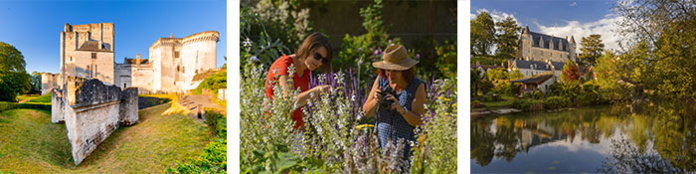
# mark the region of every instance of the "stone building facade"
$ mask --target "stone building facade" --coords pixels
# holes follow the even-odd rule
[[[114,58],[115,47],[114,42],[114,23],[102,23],[78,25],[71,25],[66,23],[61,33],[60,54],[61,73],[57,75],[48,73],[42,77],[42,93],[47,93],[54,88],[61,88],[63,80],[68,77],[76,77],[90,79],[97,79],[107,84],[117,86],[123,89],[130,87],[136,87],[140,93],[153,93],[184,92],[197,87],[201,80],[194,80],[195,75],[216,69],[216,52],[220,34],[216,31],[208,31],[197,33],[181,38],[174,38],[172,34],[167,38],[160,38],[153,43],[149,49],[150,58],[141,59],[139,53],[136,58],[124,58],[124,63],[115,63]]]
[[[521,59],[531,61],[545,61],[549,60],[553,62],[565,62],[568,60],[577,60],[576,47],[576,43],[572,35],[568,38],[562,38],[533,32],[529,31],[529,27],[527,25],[523,30],[519,40],[518,49],[518,57]]]
[[[66,23],[60,37],[61,42],[60,45],[60,64],[62,74],[59,81],[63,81],[66,76],[98,79],[105,83],[114,84],[114,23],[102,23],[78,25],[71,25]]]

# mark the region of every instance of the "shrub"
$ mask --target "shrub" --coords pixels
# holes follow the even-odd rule
[[[194,93],[198,93],[198,94],[202,93],[202,90],[205,89],[212,91],[216,94],[217,94],[219,88],[227,88],[226,82],[227,78],[226,79],[227,75],[226,69],[221,71],[215,72],[215,73],[204,78],[204,79],[194,91]]]
[[[172,168],[168,168],[167,173],[226,173],[226,164],[227,160],[226,155],[227,146],[226,141],[227,137],[226,132],[226,118],[219,113],[210,108],[205,108],[206,123],[209,127],[210,133],[216,137],[214,141],[209,143],[204,150],[203,154],[195,158],[186,159],[185,162],[177,162],[176,167]]]
[[[515,108],[525,111],[532,111],[540,109],[538,106],[541,105],[543,106],[543,101],[541,100],[525,99],[521,99],[519,100],[515,100],[512,105]]]
[[[175,168],[171,168],[167,169],[167,173],[227,173],[226,170],[227,165],[226,164],[227,160],[226,155],[227,146],[226,142],[226,138],[219,138],[213,142],[209,143],[204,150],[204,153],[198,157],[194,158],[187,159],[187,163],[177,163]]]
[[[0,100],[0,112],[4,111],[18,108],[17,104],[16,103],[6,102],[1,102]]]
[[[558,96],[547,97],[543,102],[545,110],[546,109],[557,109],[569,106],[571,105],[570,100],[564,97]]]
[[[50,111],[52,106],[51,103],[38,103],[29,102],[25,103],[22,103],[18,104],[18,108],[33,109],[46,110]]]

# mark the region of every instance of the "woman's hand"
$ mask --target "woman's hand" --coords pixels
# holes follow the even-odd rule
[[[314,87],[318,92],[323,93],[329,93],[333,91],[333,90],[332,86],[328,85],[320,85],[315,87]]]
[[[387,100],[389,100],[393,101],[390,108],[391,110],[395,110],[400,114],[402,115],[405,114],[405,108],[400,104],[398,99],[393,95],[391,94],[387,94]]]
[[[377,101],[378,102],[384,97],[381,94],[381,90],[378,88],[376,88],[374,93],[373,100]]]

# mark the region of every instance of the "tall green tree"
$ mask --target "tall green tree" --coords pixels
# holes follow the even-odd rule
[[[593,34],[587,37],[583,37],[581,40],[581,46],[580,51],[581,49],[582,54],[580,57],[581,60],[592,65],[594,65],[596,61],[597,57],[598,59],[604,51],[604,46],[605,46],[601,39],[601,35],[597,34]]]
[[[0,93],[4,94],[0,96],[0,101],[15,101],[16,95],[28,92],[31,88],[30,82],[30,78],[29,74],[27,74],[25,69],[26,63],[23,56],[20,51],[13,46],[4,42],[0,42]]]
[[[31,73],[31,77],[30,82],[31,87],[28,93],[31,94],[40,94],[41,92],[41,74],[38,72],[35,71]]]
[[[472,54],[479,55],[489,55],[489,49],[494,45],[495,41],[495,24],[491,16],[486,12],[481,12],[476,18],[476,19],[471,21],[471,34]]]
[[[512,17],[508,16],[503,21],[495,23],[501,34],[497,34],[497,48],[496,52],[497,56],[503,59],[511,59],[516,57],[517,53],[518,44],[519,36],[518,32],[522,29]]]

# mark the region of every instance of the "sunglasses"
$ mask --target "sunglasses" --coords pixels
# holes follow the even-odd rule
[[[329,59],[325,57],[322,57],[321,54],[317,53],[314,54],[314,59],[318,61],[321,61],[322,64],[327,64],[329,61]]]

